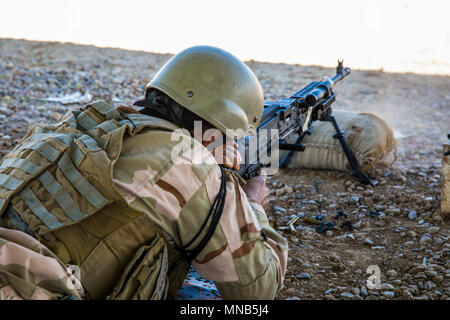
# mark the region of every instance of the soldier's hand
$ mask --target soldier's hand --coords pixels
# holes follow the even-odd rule
[[[252,178],[247,181],[243,189],[250,201],[255,202],[261,205],[265,210],[269,202],[270,190],[266,186],[266,182],[267,176],[264,172],[262,174]]]

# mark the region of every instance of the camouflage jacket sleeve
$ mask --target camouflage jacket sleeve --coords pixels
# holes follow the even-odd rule
[[[143,212],[169,234],[172,241],[179,247],[188,244],[197,232],[207,216],[212,203],[220,189],[221,179],[221,172],[213,156],[201,144],[189,137],[188,145],[194,146],[193,152],[173,152],[180,147],[173,142],[168,132],[151,131],[125,139],[122,153],[114,169],[115,186],[122,194],[130,207]],[[285,275],[287,256],[287,241],[271,228],[264,211],[258,204],[250,203],[240,185],[239,178],[227,171],[226,178],[227,193],[223,213],[215,232],[206,246],[193,261],[193,266],[200,275],[215,282],[223,298],[228,299],[273,299],[280,288]],[[191,249],[197,245],[204,233],[186,249]]]
[[[76,277],[72,275],[71,269],[67,267],[48,249],[35,239],[23,232],[0,227],[0,300],[44,300],[68,298],[75,299],[82,299],[83,289],[80,283]]]

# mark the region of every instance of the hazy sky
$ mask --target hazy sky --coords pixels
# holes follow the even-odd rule
[[[186,47],[199,44],[215,45],[230,51],[243,59],[334,66],[338,58],[345,59],[346,64],[354,68],[383,68],[387,70],[450,74],[450,0],[340,0],[301,1],[277,0],[229,0],[225,1],[209,0],[146,0],[108,0],[72,0],[68,1],[48,0],[31,1],[21,0],[3,0],[0,15],[0,37],[24,38],[38,40],[55,40],[150,51],[175,53]]]

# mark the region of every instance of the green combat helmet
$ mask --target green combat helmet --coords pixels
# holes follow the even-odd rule
[[[233,55],[219,48],[208,46],[195,46],[182,51],[169,60],[146,86],[146,94],[152,87],[160,90],[184,107],[208,122],[224,133],[235,139],[241,139],[245,134],[250,135],[254,134],[261,119],[264,103],[263,93],[259,81],[249,67]]]

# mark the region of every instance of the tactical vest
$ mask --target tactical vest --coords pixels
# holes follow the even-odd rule
[[[35,237],[57,255],[63,262],[80,266],[81,281],[89,299],[164,299],[169,291],[172,295],[181,284],[187,272],[187,264],[176,251],[166,244],[159,227],[153,223],[142,213],[131,209],[113,184],[113,167],[120,154],[125,136],[137,134],[143,130],[163,130],[172,131],[179,128],[170,122],[140,114],[123,114],[104,101],[100,100],[87,105],[80,110],[69,112],[58,122],[52,125],[42,124],[33,125],[12,152],[0,160],[0,219],[5,227],[21,230]]]

